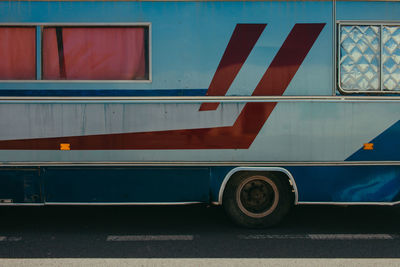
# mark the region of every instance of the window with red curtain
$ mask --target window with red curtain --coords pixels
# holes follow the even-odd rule
[[[148,30],[144,27],[46,27],[43,29],[42,60],[43,64],[42,68],[43,74],[43,79],[48,80],[143,80],[148,79],[147,62],[146,63],[147,54],[146,35]]]
[[[0,80],[32,80],[36,78],[36,31],[35,27],[0,27]]]

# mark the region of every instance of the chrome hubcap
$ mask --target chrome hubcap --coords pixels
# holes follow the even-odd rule
[[[275,184],[269,178],[262,176],[251,176],[244,180],[238,188],[237,193],[237,198],[238,205],[242,212],[251,217],[258,218],[263,217],[271,213],[276,207],[278,203],[279,197],[278,189]]]

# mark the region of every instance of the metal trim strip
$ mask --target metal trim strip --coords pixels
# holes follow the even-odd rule
[[[36,26],[36,67],[36,80],[41,80],[42,76],[42,59],[41,55],[42,47],[42,30],[40,26]]]
[[[74,102],[78,103],[83,102],[99,103],[110,102],[146,102],[150,103],[167,102],[195,103],[212,102],[222,102],[226,103],[249,102],[400,102],[400,96],[168,96],[154,97],[152,96],[140,97],[90,97],[28,97],[2,96],[0,99],[0,103],[30,103],[28,102],[37,103],[69,103]]]
[[[44,205],[49,206],[65,206],[63,205],[73,206],[77,205],[82,206],[152,206],[156,206],[161,205],[159,206],[170,205],[186,205],[201,204],[206,202],[190,201],[188,202],[45,202]]]
[[[125,167],[133,166],[131,167],[140,166],[174,166],[178,167],[191,166],[204,166],[208,167],[221,166],[244,167],[266,167],[289,166],[363,166],[400,166],[400,161],[349,161],[313,162],[303,162],[299,161],[287,162],[279,162],[235,161],[230,162],[224,161],[219,162],[213,161],[196,161],[154,162],[145,161],[141,162],[0,162],[0,170],[4,167],[78,167]]]
[[[233,0],[139,0],[142,2],[230,2]],[[100,2],[137,2],[138,0],[87,0],[85,1]],[[395,2],[399,0],[354,0],[352,1],[359,2]],[[311,2],[329,2],[334,0],[287,0],[285,1],[292,2],[302,2],[306,1]],[[34,0],[37,2],[60,2],[65,1],[74,2],[83,1],[81,0]],[[239,2],[270,2],[275,1],[277,0],[242,0]],[[29,2],[33,0],[31,0],[17,0],[20,2]],[[339,2],[344,2],[349,0],[336,0]],[[9,0],[0,0],[0,2],[4,1],[11,1]]]
[[[101,23],[81,22],[65,23],[59,22],[61,23],[56,23],[48,22],[50,23],[22,22],[11,22],[3,23],[5,22],[0,22],[0,27],[3,26],[33,26],[31,27],[40,26],[78,26],[76,27],[85,26],[149,26],[152,24],[149,22],[131,22],[123,23],[119,22],[113,23],[115,22]]]
[[[54,202],[34,203],[0,203],[0,207],[3,206],[151,206],[184,205],[188,205],[203,204],[206,202],[200,202],[195,201],[191,202],[109,202],[111,203],[105,202],[96,202],[98,203],[90,202]]]
[[[385,91],[383,89],[383,65],[384,67],[383,60],[383,47],[384,45],[382,37],[383,37],[383,25],[380,25],[380,30],[379,34],[380,42],[379,61],[380,69],[379,68],[380,89],[380,93],[385,93]]]
[[[300,201],[299,200],[298,205],[331,205],[346,206],[353,205],[372,206],[391,206],[400,205],[400,201],[392,202],[312,202]]]
[[[0,207],[3,206],[43,206],[46,204],[42,203],[0,203]]]
[[[333,68],[332,73],[333,71],[332,88],[332,95],[335,96],[336,94],[337,80],[336,82],[337,75],[337,71],[338,59],[337,55],[338,51],[337,52],[337,47],[332,47],[332,62],[334,67]],[[336,0],[332,0],[332,26],[333,30],[332,35],[333,46],[338,43],[337,42],[338,38],[337,37],[337,32],[336,13]]]
[[[338,73],[337,76],[337,88],[341,94],[365,94],[388,95],[399,95],[400,91],[392,90],[388,90],[384,91],[382,85],[383,87],[382,67],[383,69],[382,54],[383,45],[382,42],[382,34],[383,26],[400,26],[400,21],[341,21],[336,21],[338,38],[337,39],[337,48],[338,54],[335,66],[335,70],[336,68]],[[341,83],[340,58],[340,26],[379,26],[380,28],[380,58],[379,57],[380,63],[379,76],[380,82],[380,86],[379,90],[362,91],[360,90],[347,90],[342,88]]]
[[[365,25],[379,26],[384,24],[387,25],[400,25],[400,20],[398,21],[394,21],[376,20],[367,21],[363,20],[351,20],[353,21],[345,20],[337,20],[336,23],[342,25],[347,25],[351,26],[353,25],[355,26],[360,25],[364,26]],[[397,1],[399,0],[395,0],[393,1]]]
[[[233,0],[140,0],[142,2],[230,2]],[[87,0],[85,1],[98,2],[137,2],[138,0]],[[58,2],[67,1],[72,2],[83,1],[81,0],[36,0],[34,1],[41,2]],[[275,1],[277,0],[240,0],[240,2],[270,2]],[[308,0],[311,2],[319,1],[320,2],[329,2],[333,0]],[[362,0],[365,1],[399,1],[397,0]],[[287,0],[285,1],[292,2],[304,2],[304,0]],[[33,0],[17,0],[20,2],[24,2],[31,1]],[[5,1],[10,1],[8,0],[0,0],[0,2]],[[341,1],[349,1],[347,0],[338,0]],[[360,0],[354,0],[357,1],[362,1]]]
[[[152,203],[148,202],[142,202],[144,203],[136,202],[108,203],[106,202],[97,203],[78,202],[47,202],[43,203],[0,203],[0,207],[5,206],[67,206],[158,206],[181,205],[190,205],[203,204],[206,202],[156,202]],[[310,202],[300,201],[295,205],[326,205],[349,206],[357,206],[355,205],[364,206],[393,206],[400,205],[400,201],[392,202]],[[216,205],[221,205],[221,202],[211,202],[211,204]]]

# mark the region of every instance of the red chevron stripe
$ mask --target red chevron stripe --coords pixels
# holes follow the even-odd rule
[[[48,150],[58,150],[61,143],[69,143],[72,150],[109,150],[132,149],[206,149],[245,149],[249,148],[276,105],[276,103],[253,103],[246,104],[235,122],[232,126],[209,128],[131,133],[111,134],[33,139],[0,141],[0,149]],[[273,60],[271,64],[255,89],[252,95],[282,95],[300,66],[322,30],[325,24],[296,24]]]
[[[239,72],[267,24],[237,24],[217,69],[211,82],[206,95],[211,96],[224,96]],[[219,104],[220,103],[203,103],[200,108],[200,111],[211,110],[216,110]]]

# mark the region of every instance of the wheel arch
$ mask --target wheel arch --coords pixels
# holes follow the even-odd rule
[[[294,205],[298,205],[298,191],[296,183],[292,175],[287,169],[280,167],[236,167],[227,173],[220,187],[219,193],[218,196],[218,200],[217,205],[222,205],[223,196],[226,186],[228,182],[233,176],[239,172],[276,172],[284,174],[289,180],[293,189],[294,193]]]

